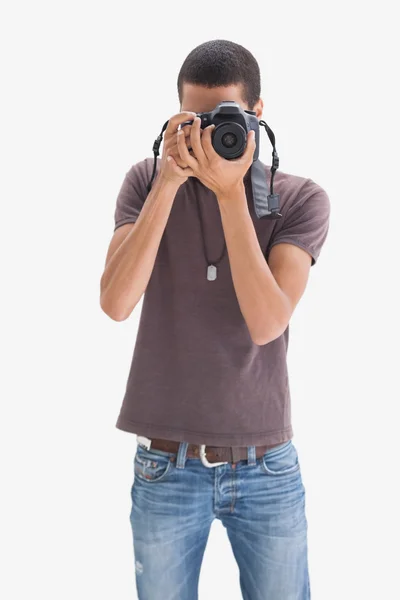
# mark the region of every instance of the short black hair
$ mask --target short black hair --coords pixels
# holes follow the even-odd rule
[[[179,100],[182,105],[183,83],[202,85],[209,88],[216,87],[243,84],[242,100],[248,105],[249,110],[253,110],[254,106],[260,97],[261,89],[261,82],[259,65],[251,52],[239,44],[226,40],[216,39],[200,44],[189,53],[180,69],[177,83]]]

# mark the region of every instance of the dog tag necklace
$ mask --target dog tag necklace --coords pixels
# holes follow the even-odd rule
[[[226,251],[226,241],[224,236],[224,247],[221,255],[218,260],[212,261],[208,258],[206,246],[202,219],[199,200],[196,195],[196,201],[201,229],[202,236],[203,242],[203,249],[205,258],[208,266],[207,269],[207,280],[212,281],[217,278],[217,266],[220,262],[224,256]]]

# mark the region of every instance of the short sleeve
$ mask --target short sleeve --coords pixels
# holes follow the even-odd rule
[[[306,184],[297,196],[286,212],[282,212],[282,216],[268,246],[267,252],[268,254],[272,247],[277,244],[282,242],[296,245],[307,251],[312,256],[311,266],[315,265],[328,234],[330,213],[330,201],[327,192],[312,180],[308,179]]]
[[[117,197],[116,202],[114,217],[115,226],[114,231],[120,226],[127,223],[134,223],[137,219],[140,213],[148,193],[147,188],[149,181],[147,170],[147,158],[133,165],[126,174]]]

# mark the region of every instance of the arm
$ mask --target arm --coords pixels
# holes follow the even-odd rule
[[[218,194],[218,199],[234,285],[241,311],[246,322],[252,339],[257,345],[263,345],[272,341],[281,335],[285,330],[293,312],[305,289],[311,263],[310,254],[297,246],[286,243],[277,244],[271,250],[269,257],[269,266],[261,249],[248,208],[243,182],[228,195]]]
[[[102,310],[111,318],[116,321],[126,320],[131,313],[145,291],[153,269],[160,242],[180,183],[170,181],[161,177],[157,177],[138,217],[135,223],[124,224],[115,231],[108,250],[105,268],[101,280],[100,302]]]
[[[185,161],[177,159],[178,165],[172,166],[167,156],[177,157],[178,151],[176,141],[176,133],[180,124],[197,115],[193,112],[183,111],[173,115],[169,120],[165,133],[159,172],[149,194],[147,186],[149,175],[147,164],[148,158],[134,164],[126,175],[117,198],[115,213],[115,223],[114,234],[108,249],[105,266],[100,285],[100,304],[103,311],[111,318],[117,321],[125,320],[131,313],[145,291],[151,276],[161,239],[178,189],[193,173]],[[185,126],[185,148],[190,142],[189,138],[191,127]]]

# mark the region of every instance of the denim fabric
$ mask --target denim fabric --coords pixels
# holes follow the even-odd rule
[[[307,521],[305,511],[305,490],[302,480],[298,454],[293,442],[289,440],[267,451],[261,458],[255,459],[255,446],[248,446],[248,460],[241,460],[234,466],[230,463],[211,468],[204,466],[199,458],[186,458],[187,443],[181,441],[176,461],[172,462],[169,458],[174,454],[138,445],[134,459],[134,479],[131,491],[132,506],[130,517],[133,539],[136,587],[139,600],[198,600],[198,583],[202,561],[212,521],[219,518],[226,530],[240,574],[239,583],[244,600],[310,600],[307,548]],[[216,589],[215,600],[220,597]]]

